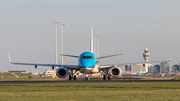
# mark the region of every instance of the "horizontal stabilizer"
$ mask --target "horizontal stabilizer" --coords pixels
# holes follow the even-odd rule
[[[125,54],[123,53],[119,54],[112,55],[100,57],[97,59],[100,59],[110,57],[121,55]]]
[[[72,57],[79,58],[79,56],[72,55],[60,54],[60,55]]]

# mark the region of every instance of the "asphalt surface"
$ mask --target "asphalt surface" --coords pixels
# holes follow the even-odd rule
[[[45,79],[37,80],[21,81],[0,81],[0,84],[15,84],[30,83],[108,83],[117,82],[115,83],[122,82],[180,82],[180,80],[171,80],[170,78],[152,79],[145,80],[141,78],[113,78],[110,80],[104,80],[101,78],[92,78],[89,80],[84,80],[84,78],[77,78],[77,80],[73,80],[69,81],[68,79]]]

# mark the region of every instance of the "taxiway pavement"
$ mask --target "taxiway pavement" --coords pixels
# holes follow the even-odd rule
[[[84,78],[77,78],[77,80],[70,80],[70,81],[67,79],[46,79],[34,80],[18,81],[0,81],[0,84],[15,84],[30,83],[110,83],[115,82],[113,83],[124,82],[180,82],[180,80],[172,80],[169,78],[164,78],[156,79],[150,78],[152,79],[135,78],[113,78],[110,80],[104,80],[101,78],[92,78],[89,80],[84,80]]]

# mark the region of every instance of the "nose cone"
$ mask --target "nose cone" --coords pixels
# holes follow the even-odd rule
[[[89,60],[85,59],[80,59],[80,63],[79,63],[81,67],[88,68],[93,68],[95,65],[95,60],[93,59],[87,59]]]
[[[94,54],[90,52],[84,52],[80,55],[79,60],[79,64],[81,68],[94,68],[94,67],[96,63],[96,59]]]

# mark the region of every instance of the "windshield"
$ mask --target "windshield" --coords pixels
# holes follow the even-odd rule
[[[81,59],[94,59],[94,57],[92,56],[81,56]]]

